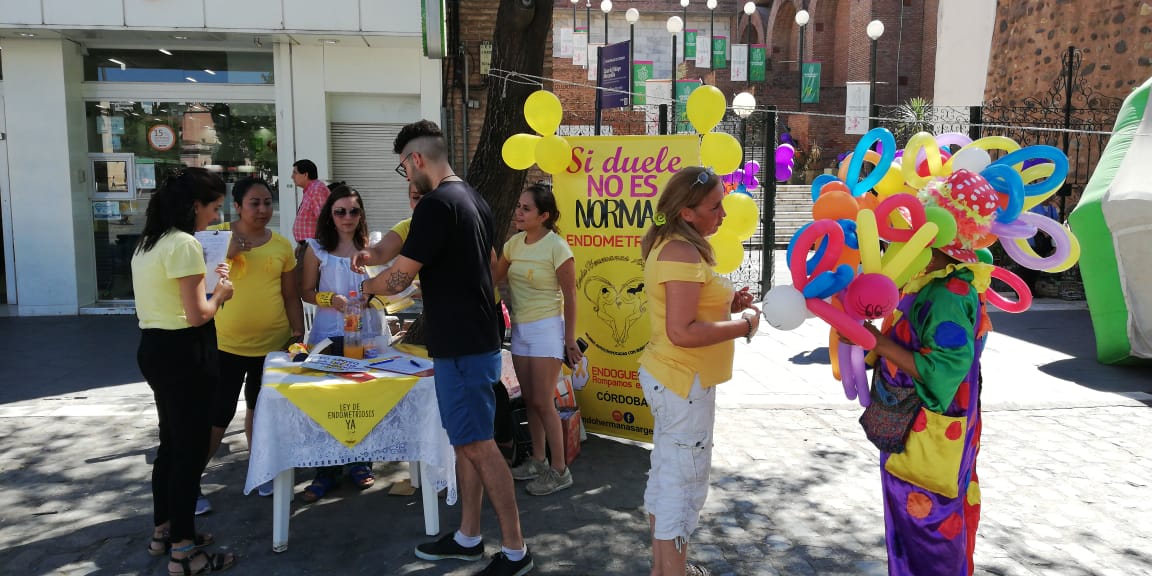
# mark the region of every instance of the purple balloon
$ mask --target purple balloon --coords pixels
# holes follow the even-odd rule
[[[781,165],[777,164],[775,171],[775,177],[778,182],[784,182],[790,179],[792,175],[793,170],[792,166],[786,165]]]
[[[935,137],[935,139],[938,145],[945,148],[952,146],[962,147],[972,143],[972,139],[963,133],[953,132],[941,134]]]
[[[782,162],[792,158],[795,156],[795,150],[793,147],[785,145],[780,147],[776,149],[775,156],[775,160],[778,162]]]

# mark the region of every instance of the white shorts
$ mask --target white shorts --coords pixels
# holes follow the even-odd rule
[[[518,356],[529,357],[537,357],[563,359],[564,355],[564,323],[561,315],[527,323],[513,323],[511,331],[511,353]]]
[[[641,366],[639,373],[639,380],[654,417],[654,445],[651,455],[651,467],[644,497],[645,510],[655,518],[653,538],[661,540],[687,540],[698,525],[699,515],[708,495],[715,416],[715,391],[714,387],[702,388],[697,375],[686,399],[669,390]]]

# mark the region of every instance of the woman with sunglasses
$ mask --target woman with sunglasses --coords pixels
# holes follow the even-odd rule
[[[302,299],[317,306],[311,330],[306,343],[311,347],[327,338],[344,335],[344,314],[350,292],[355,291],[367,275],[355,272],[351,268],[351,257],[367,246],[369,236],[364,206],[360,193],[341,182],[330,186],[331,193],[321,210],[317,221],[316,238],[307,240],[302,273]],[[342,472],[341,465],[318,468],[314,481],[305,490],[302,497],[308,503],[316,502],[340,484]],[[358,488],[362,490],[375,484],[370,462],[359,462],[350,465],[349,476]]]
[[[193,235],[215,221],[226,190],[222,179],[201,168],[189,168],[168,176],[150,200],[143,232],[131,261],[136,310],[142,332],[137,355],[138,366],[154,394],[158,416],[159,446],[153,463],[152,484],[154,527],[148,553],[156,557],[169,553],[168,571],[172,574],[198,574],[225,570],[235,562],[233,554],[210,554],[201,549],[212,542],[212,536],[195,533],[194,518],[197,485],[205,463],[212,420],[211,409],[218,373],[216,330],[213,319],[233,294],[226,264],[215,270],[220,277],[213,287],[211,298],[206,298],[204,249]]]
[[[722,203],[725,193],[721,179],[709,169],[689,166],[672,176],[659,199],[653,225],[646,231],[641,244],[652,336],[640,360],[639,380],[655,421],[651,467],[644,498],[652,532],[653,554],[652,576],[705,575],[708,570],[687,562],[687,541],[696,527],[708,492],[715,414],[715,386],[731,379],[735,338],[751,338],[758,328],[759,314],[747,289],[734,292],[728,280],[714,273],[715,258],[707,238],[717,231],[725,215]],[[740,318],[733,320],[730,315],[743,312]]]
[[[232,194],[237,220],[209,228],[232,231],[228,257],[231,263],[231,278],[235,289],[234,304],[221,310],[216,319],[220,367],[220,378],[213,409],[213,429],[208,453],[210,458],[215,454],[236,411],[237,401],[243,388],[246,406],[244,429],[247,442],[251,446],[253,416],[261,384],[264,359],[268,353],[284,349],[304,338],[304,319],[296,280],[294,248],[288,239],[267,227],[274,211],[271,187],[261,178],[245,178],[233,184]],[[197,504],[198,513],[212,509],[201,494]],[[272,495],[272,485],[270,481],[258,489],[262,497]]]

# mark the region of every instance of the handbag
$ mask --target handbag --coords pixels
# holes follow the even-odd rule
[[[924,489],[954,499],[959,495],[960,473],[967,434],[967,418],[941,415],[923,408],[925,419],[923,429],[919,426],[908,435],[904,452],[890,456],[885,463],[885,469],[894,476]]]
[[[871,402],[861,415],[859,421],[869,441],[882,451],[894,454],[904,451],[909,432],[923,404],[914,387],[904,387],[890,386],[879,373],[881,369],[878,365],[874,372],[870,392]]]

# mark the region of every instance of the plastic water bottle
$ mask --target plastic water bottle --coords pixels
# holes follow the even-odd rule
[[[363,347],[363,358],[368,359],[380,357],[380,348],[381,344],[379,338],[382,333],[382,311],[378,310],[370,300],[364,303],[361,311],[360,334]]]
[[[364,358],[364,346],[361,333],[361,302],[356,291],[350,291],[344,315],[344,336],[343,345],[345,358],[360,359]]]

